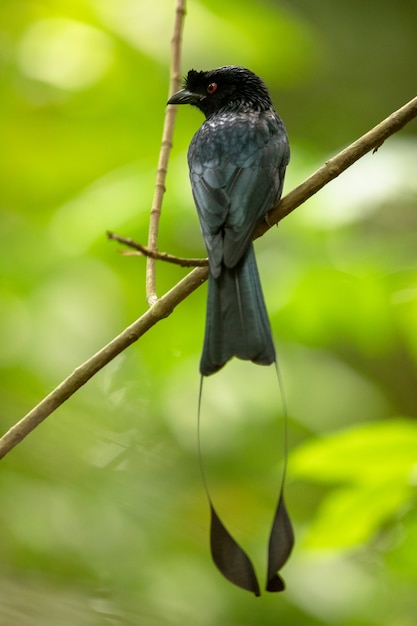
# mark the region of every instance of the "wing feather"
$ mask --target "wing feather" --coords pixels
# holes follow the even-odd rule
[[[222,262],[230,269],[237,264],[247,250],[249,242],[256,227],[278,200],[281,194],[285,169],[289,159],[288,141],[285,129],[280,119],[273,111],[247,111],[240,113],[229,113],[209,118],[197,132],[191,143],[188,156],[192,189],[209,258],[211,271],[215,276],[219,274]]]

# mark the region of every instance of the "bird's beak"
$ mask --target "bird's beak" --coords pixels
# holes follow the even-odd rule
[[[199,103],[205,97],[200,94],[195,93],[188,90],[185,88],[173,94],[169,99],[167,103],[172,105],[187,104],[191,104],[191,105]]]

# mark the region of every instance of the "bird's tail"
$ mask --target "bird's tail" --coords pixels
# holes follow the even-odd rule
[[[206,322],[203,351],[200,363],[200,373],[206,376],[218,371],[232,356],[245,360],[250,360],[258,364],[268,365],[274,362],[276,358],[272,335],[263,296],[252,243],[244,256],[234,268],[223,267],[220,276],[216,279],[211,273],[209,277]]]

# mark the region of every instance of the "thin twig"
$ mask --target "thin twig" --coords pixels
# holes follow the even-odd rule
[[[2,458],[58,407],[120,353],[137,340],[160,320],[170,315],[177,305],[181,302],[207,279],[209,268],[201,267],[193,270],[159,300],[140,318],[78,368],[3,436],[0,440],[0,458]],[[365,154],[380,146],[389,136],[397,132],[417,116],[417,97],[416,97],[377,126],[337,155],[328,161],[304,182],[284,197],[279,204],[269,215],[269,224],[276,223],[290,213]],[[257,230],[256,237],[261,235],[271,227],[265,224]]]
[[[204,267],[208,266],[208,258],[188,258],[175,256],[165,252],[157,252],[150,249],[135,241],[130,238],[126,238],[115,233],[108,231],[107,236],[109,239],[117,241],[136,251],[130,254],[134,254],[143,256],[177,265],[183,267]]]
[[[177,107],[167,105],[166,109],[160,154],[158,162],[154,194],[151,207],[148,240],[148,249],[157,252],[159,224],[165,187],[165,181],[170,151],[172,147],[172,141]],[[180,82],[180,74],[181,42],[182,30],[185,13],[185,0],[177,0],[173,35],[171,43],[172,48],[170,76],[169,96],[179,89]],[[146,271],[146,292],[147,301],[150,307],[157,301],[156,278],[156,259],[148,256]]]

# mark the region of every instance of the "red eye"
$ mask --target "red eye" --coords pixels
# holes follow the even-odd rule
[[[217,83],[213,82],[207,86],[207,91],[209,94],[213,94],[217,91],[217,87],[218,87]]]

